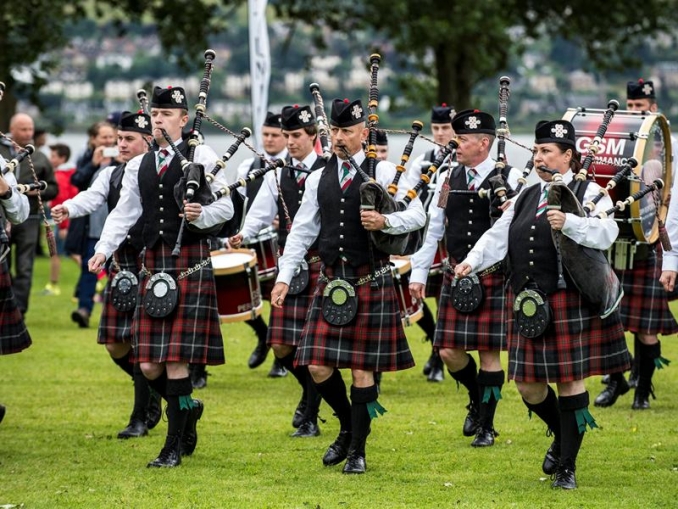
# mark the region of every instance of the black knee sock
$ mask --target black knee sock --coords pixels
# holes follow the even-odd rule
[[[134,372],[133,376],[134,384],[134,405],[132,414],[132,418],[146,422],[146,415],[148,404],[150,397],[150,388],[148,380],[144,376],[138,363],[134,364]]]
[[[267,325],[261,316],[259,316],[253,319],[245,321],[254,331],[257,336],[259,341],[265,341],[267,337],[268,327]]]
[[[616,382],[619,384],[623,384],[626,380],[623,372],[616,372],[611,374],[609,375],[611,383],[612,381]]]
[[[366,440],[371,430],[371,418],[368,409],[368,404],[378,401],[378,391],[376,385],[370,387],[360,388],[351,385],[351,418],[353,429],[352,439],[349,449],[362,456],[365,456],[365,446]]]
[[[432,342],[434,337],[435,329],[435,320],[432,313],[430,309],[427,305],[425,301],[422,301],[422,308],[423,314],[421,318],[416,322],[419,327],[426,333],[427,339]]]
[[[547,397],[541,402],[536,404],[532,404],[523,399],[524,403],[529,410],[534,413],[545,422],[548,428],[553,435],[556,442],[560,444],[561,429],[560,412],[558,404],[558,399],[554,391],[551,386],[547,386]]]
[[[127,354],[122,357],[118,358],[112,358],[113,362],[119,366],[123,371],[132,377],[134,376],[134,366],[131,360],[132,352],[131,348],[127,353]]]
[[[167,402],[168,436],[180,436],[183,432],[189,412],[192,407],[192,400],[191,396],[192,390],[192,386],[189,377],[179,379],[167,379]]]
[[[504,371],[489,372],[481,369],[478,373],[477,380],[480,401],[479,410],[480,423],[482,428],[486,430],[493,430],[494,417],[498,401],[501,397],[501,388],[502,390],[505,375]]]
[[[588,410],[589,402],[589,396],[588,391],[584,393],[572,396],[559,396],[559,402],[561,429],[561,466],[574,471],[576,468],[576,461],[587,425],[593,427],[597,427],[593,419]],[[584,424],[579,424],[579,421]]]
[[[651,345],[647,345],[639,342],[639,346],[637,351],[638,365],[638,381],[637,390],[640,391],[646,395],[652,391],[652,379],[656,368],[656,364],[655,360],[661,358],[661,345],[659,342]]]
[[[306,408],[305,408],[303,420],[317,424],[319,409],[322,400],[321,396],[312,380],[312,377],[308,374],[306,390],[304,394],[306,401]]]
[[[276,357],[279,361],[281,365],[291,372],[301,386],[304,391],[306,391],[307,381],[310,375],[307,366],[294,366],[294,360],[296,352],[296,347],[292,352],[284,357],[280,358]]]
[[[479,396],[477,366],[473,357],[467,354],[469,359],[468,363],[465,367],[458,371],[454,372],[447,370],[450,374],[457,382],[462,384],[468,391],[472,402],[476,408],[479,408]]]
[[[642,348],[643,344],[640,340],[638,334],[634,334],[634,349],[632,362],[631,375],[637,378],[639,374],[641,353]]]
[[[168,378],[165,370],[164,369],[160,376],[155,379],[151,380],[147,378],[148,384],[151,388],[157,392],[162,398],[168,401],[167,386]]]
[[[346,387],[339,370],[335,369],[332,375],[326,380],[320,383],[314,383],[317,390],[332,409],[340,422],[341,431],[352,431],[351,406],[346,391]]]

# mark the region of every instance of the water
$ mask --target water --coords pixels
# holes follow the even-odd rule
[[[71,162],[75,162],[79,154],[83,152],[86,144],[86,135],[78,133],[66,133],[57,138],[50,135],[48,139],[48,145],[58,142],[64,143],[70,146],[72,153]],[[507,161],[522,171],[531,154],[525,149],[507,141],[506,147]],[[399,134],[390,134],[389,139],[389,160],[397,164],[404,148],[410,136]],[[224,154],[235,139],[230,136],[220,133],[209,135],[206,141],[219,155]],[[242,145],[230,160],[226,169],[229,182],[234,180],[235,173],[238,166],[242,161],[253,156],[252,152]],[[418,156],[434,147],[431,143],[420,138],[415,143],[410,160],[414,160]],[[533,135],[519,135],[514,137],[517,142],[523,145],[531,147],[534,140]],[[496,158],[496,142],[490,154]],[[536,175],[531,174],[532,179],[536,179]],[[431,137],[427,132],[427,137]]]

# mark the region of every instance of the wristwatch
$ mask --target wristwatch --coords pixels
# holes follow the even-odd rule
[[[391,228],[390,221],[389,223],[388,217],[384,216],[384,230],[387,229]]]
[[[7,191],[4,194],[0,195],[0,199],[5,200],[7,200],[11,198],[12,197],[13,191],[11,187],[9,187]]]

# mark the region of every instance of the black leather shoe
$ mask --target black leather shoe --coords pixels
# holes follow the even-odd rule
[[[553,475],[556,471],[559,465],[560,461],[560,445],[554,440],[551,445],[547,451],[543,461],[542,467],[542,471],[547,475]]]
[[[263,340],[259,339],[258,343],[250,356],[248,361],[248,365],[250,369],[254,369],[264,363],[268,355],[270,348],[266,343],[266,339],[264,336]]]
[[[278,359],[276,358],[267,376],[271,378],[281,378],[287,376],[287,372],[286,368],[282,365]]]
[[[180,441],[179,436],[168,436],[164,446],[161,450],[157,458],[147,464],[147,467],[175,467],[181,464],[181,455],[179,449],[179,445]]]
[[[89,328],[89,323],[90,315],[88,311],[84,308],[80,308],[72,312],[71,317],[72,321],[78,324],[80,328]]]
[[[605,385],[606,385],[609,383],[610,379],[610,375],[608,374],[606,375],[604,375],[601,379],[601,383]]]
[[[339,464],[347,458],[348,450],[352,437],[352,433],[348,431],[340,431],[340,432],[336,440],[329,446],[322,459],[324,466],[333,466]]]
[[[304,421],[304,416],[306,409],[307,404],[306,403],[306,395],[302,394],[301,398],[296,408],[293,416],[292,425],[295,428],[299,428]]]
[[[432,365],[436,356],[436,352],[434,351],[433,350],[430,356],[426,362],[423,368],[423,375],[428,377],[431,371]]]
[[[2,405],[0,405],[0,421],[1,423],[5,415],[6,411],[6,407]]]
[[[634,400],[632,404],[632,409],[637,410],[645,410],[650,408],[649,396],[648,392],[641,389],[636,388],[634,396]]]
[[[364,474],[366,470],[366,464],[364,455],[359,454],[352,451],[348,456],[347,460],[344,466],[342,473],[345,474]]]
[[[194,451],[197,445],[198,438],[197,431],[197,423],[204,411],[204,405],[202,401],[198,399],[193,399],[194,408],[191,408],[180,442],[180,451],[182,456],[190,456]]]
[[[471,444],[472,447],[486,447],[493,446],[495,437],[499,434],[492,429],[486,429],[480,426],[477,431],[474,439]]]
[[[552,488],[560,488],[568,490],[577,488],[574,470],[566,468],[558,468],[555,474],[555,479],[552,484]]]
[[[434,352],[431,357],[431,363],[430,370],[426,379],[430,382],[440,382],[444,380],[444,365],[442,360],[437,352]]]
[[[479,424],[479,419],[478,410],[474,407],[473,401],[467,405],[468,412],[464,422],[463,429],[463,435],[468,437],[473,436],[476,434]]]
[[[139,419],[132,418],[126,428],[118,433],[117,438],[122,439],[135,438],[148,435],[148,429],[146,423]]]
[[[291,437],[300,438],[307,438],[319,436],[320,432],[319,428],[316,423],[310,421],[306,421],[301,424],[295,432],[291,434]]]
[[[162,414],[162,407],[161,405],[162,401],[161,397],[158,393],[151,389],[148,405],[146,411],[146,425],[149,430],[154,428],[159,422],[161,418]]]
[[[619,396],[626,394],[629,390],[629,386],[625,379],[621,379],[624,381],[619,382],[616,380],[611,379],[605,389],[595,398],[594,405],[598,407],[608,407],[614,405]]]

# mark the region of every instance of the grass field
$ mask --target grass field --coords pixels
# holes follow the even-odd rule
[[[530,419],[513,384],[505,384],[495,423],[500,435],[493,449],[475,450],[461,434],[467,396],[446,376],[444,383],[429,384],[420,372],[430,350],[416,325],[407,331],[418,366],[408,371],[383,376],[381,403],[390,411],[374,422],[367,448],[368,473],[362,476],[342,476],[341,467],[323,468],[320,458],[338,431],[338,423],[324,402],[320,413],[329,422],[321,424],[322,436],[311,439],[289,439],[291,417],[300,393],[292,376],[276,380],[265,377],[272,360],[252,371],[245,364],[256,339],[245,323],[222,326],[228,364],[209,369],[208,387],[194,394],[204,400],[206,409],[200,425],[197,452],[176,469],[158,470],[145,468],[162,446],[167,424],[162,422],[143,439],[118,441],[115,434],[126,425],[132,402],[132,383],[110,360],[103,347],[96,344],[96,328],[81,330],[69,320],[75,306],[69,297],[78,275],[74,264],[64,261],[61,298],[38,295],[47,281],[48,260],[37,260],[28,323],[34,344],[22,354],[0,357],[0,401],[7,406],[7,414],[0,427],[0,507],[164,508],[243,507],[265,508],[516,507],[555,508],[596,507],[653,508],[678,506],[678,344],[674,336],[663,340],[663,355],[676,362],[655,375],[657,399],[646,412],[631,411],[632,393],[622,397],[612,409],[591,409],[601,429],[586,434],[578,462],[578,490],[572,492],[552,491],[539,466],[550,441],[539,418]],[[587,381],[592,400],[602,387],[597,378]]]

